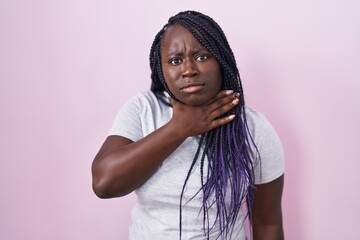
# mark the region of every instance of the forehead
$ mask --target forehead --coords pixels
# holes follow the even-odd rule
[[[193,48],[197,48],[202,49],[205,47],[191,34],[191,32],[180,24],[176,24],[171,26],[165,31],[161,44],[161,48],[176,48],[185,46],[189,45]]]

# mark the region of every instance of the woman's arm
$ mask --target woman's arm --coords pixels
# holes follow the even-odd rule
[[[186,138],[178,134],[169,124],[155,131],[146,137],[136,142],[133,142],[126,138],[118,136],[108,136],[99,152],[95,158],[92,166],[93,182],[93,189],[97,196],[101,198],[108,198],[124,196],[138,187],[152,175],[160,165],[164,159],[172,153]]]
[[[253,221],[253,240],[283,240],[284,236],[282,220],[282,215],[281,202],[284,180],[283,174],[282,176],[269,183],[258,185],[256,185],[255,196],[254,203],[252,211]]]
[[[234,117],[217,118],[238,104],[238,101],[235,101],[231,91],[221,91],[218,95],[207,104],[195,107],[182,104],[182,103],[169,99],[173,107],[173,117],[169,122],[137,142],[133,142],[126,138],[118,136],[109,136],[105,141],[95,158],[92,165],[93,189],[97,196],[101,198],[110,198],[123,196],[133,191],[148,179],[157,169],[160,165],[187,137],[199,135],[219,126],[226,124],[231,121]]]

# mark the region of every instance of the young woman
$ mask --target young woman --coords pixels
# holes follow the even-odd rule
[[[133,209],[130,230],[130,239],[136,240],[173,239],[245,239],[244,218],[249,217],[252,227],[253,239],[280,240],[284,238],[282,222],[281,201],[283,185],[284,162],[281,144],[273,128],[263,115],[245,105],[243,91],[234,55],[220,26],[210,17],[195,11],[185,11],[173,16],[156,36],[150,51],[150,61],[152,85],[150,91],[140,93],[127,102],[119,111],[109,135],[94,160],[92,168],[94,192],[101,198],[121,197],[135,190],[138,199]]]

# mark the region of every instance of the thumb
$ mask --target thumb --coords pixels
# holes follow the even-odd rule
[[[168,94],[169,93],[165,91],[163,92],[165,96],[168,100],[173,107],[176,101]]]

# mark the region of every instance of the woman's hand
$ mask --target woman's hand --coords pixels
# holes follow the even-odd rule
[[[184,142],[187,137],[202,134],[231,121],[234,117],[234,115],[219,118],[239,103],[238,94],[233,94],[232,90],[221,91],[209,102],[201,106],[189,106],[174,100],[169,99],[173,107],[173,117],[168,123],[136,142],[120,136],[109,136],[105,141],[94,160],[92,165],[93,185],[94,192],[101,198],[108,198],[124,196],[137,188],[147,180],[158,168],[163,161]]]
[[[199,106],[192,106],[186,105],[167,96],[173,108],[173,116],[169,124],[171,124],[185,137],[193,136],[202,134],[207,132],[215,128],[228,123],[234,119],[235,115],[231,115],[224,117],[220,117],[226,113],[233,108],[238,105],[239,102],[238,93],[235,93],[231,90],[224,90],[219,92],[216,96],[207,103],[203,105]]]

